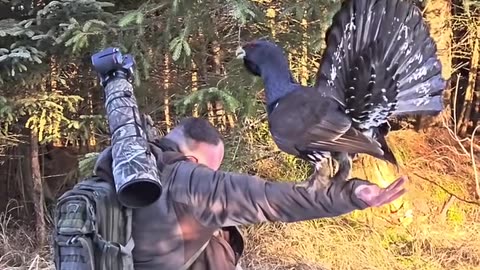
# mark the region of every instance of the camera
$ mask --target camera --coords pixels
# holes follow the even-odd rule
[[[119,202],[124,206],[130,208],[144,207],[156,201],[161,195],[163,189],[155,157],[150,151],[148,134],[139,110],[131,81],[133,77],[135,62],[131,55],[122,55],[119,48],[110,47],[91,55],[92,68],[97,74],[103,87],[104,97],[104,102],[111,140],[112,174]]]
[[[122,55],[120,48],[110,47],[92,55],[91,59],[94,71],[99,75],[103,87],[109,79],[113,77],[121,77],[131,81],[133,80],[133,71],[135,64],[134,58],[130,54]]]

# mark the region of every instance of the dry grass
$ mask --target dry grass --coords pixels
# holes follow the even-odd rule
[[[277,226],[275,231],[271,226],[266,225],[247,230],[248,242],[246,269],[416,269],[480,269],[480,240],[478,236],[480,232],[480,226],[472,224],[454,230],[447,226],[435,226],[431,224],[412,224],[409,229],[398,226],[384,226],[380,220],[374,224],[361,223],[357,225],[352,225],[344,219],[336,219],[332,221],[306,222],[282,226]]]
[[[0,269],[20,270],[21,269],[35,270],[40,269],[55,269],[50,259],[50,252],[38,251],[34,245],[34,239],[31,238],[35,233],[31,230],[25,228],[28,226],[22,226],[16,223],[12,218],[11,212],[16,211],[18,207],[12,205],[12,201],[10,201],[6,210],[0,213]]]
[[[391,136],[404,161],[402,173],[409,176],[408,192],[403,198],[405,205],[399,212],[391,213],[388,207],[360,211],[335,219],[311,221],[293,224],[266,224],[244,229],[248,240],[244,265],[246,269],[380,269],[384,270],[403,269],[432,269],[467,270],[480,269],[480,205],[465,203],[464,200],[480,203],[475,200],[475,180],[471,157],[463,152],[456,141],[444,130],[435,130],[425,134],[419,134],[412,131],[393,132]],[[446,211],[442,208],[450,196],[444,188],[460,199],[454,200]],[[443,209],[445,216],[441,215]]]
[[[338,218],[287,224],[265,224],[244,228],[246,239],[246,252],[242,264],[245,270],[327,269],[350,270],[364,269],[393,270],[399,269],[414,270],[420,269],[425,270],[480,270],[480,206],[466,203],[461,200],[475,201],[475,187],[474,174],[470,157],[462,152],[454,138],[450,137],[445,131],[437,130],[426,134],[404,131],[392,134],[393,139],[402,156],[405,166],[401,172],[409,175],[408,193],[404,196],[405,206],[396,213],[391,213],[388,207],[360,211]],[[32,233],[15,223],[9,216],[9,211],[15,211],[15,207],[10,207],[7,212],[0,214],[0,269],[54,269],[49,252],[36,252],[31,237]],[[450,205],[444,216],[440,214],[450,195],[436,184],[453,193],[459,198]],[[262,162],[260,167],[277,177],[281,170],[275,170],[282,166]],[[305,172],[291,170],[285,178],[294,179],[296,172],[299,178],[305,176]]]

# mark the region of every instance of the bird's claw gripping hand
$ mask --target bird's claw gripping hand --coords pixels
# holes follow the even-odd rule
[[[337,163],[337,171],[332,178],[332,180],[342,181],[346,181],[346,180],[351,178],[352,164],[353,162],[351,158],[348,153],[342,152],[340,153],[334,153],[333,155],[334,159]]]
[[[93,68],[96,71],[99,78],[102,86],[105,87],[110,80],[114,78],[122,78],[126,79],[130,82],[132,82],[134,78],[134,73],[135,63],[134,59],[130,54],[122,55],[119,48],[110,47],[103,50],[95,54],[91,57]]]
[[[330,167],[328,163],[328,159],[323,159],[323,160],[316,163],[314,173],[310,176],[309,181],[313,183],[318,186],[327,187],[331,184],[330,177]]]

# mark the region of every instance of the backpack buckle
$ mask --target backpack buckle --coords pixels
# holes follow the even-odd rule
[[[73,236],[66,241],[67,246],[68,245],[72,245],[77,243],[79,237],[80,237],[79,235],[75,235]]]

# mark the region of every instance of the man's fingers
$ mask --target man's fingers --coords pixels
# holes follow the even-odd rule
[[[379,194],[378,195],[374,200],[375,201],[375,205],[380,205],[385,204],[386,201],[394,201],[389,199],[392,197],[397,195],[396,194],[403,190],[404,190],[403,183],[404,185],[406,177],[400,177],[386,188],[385,189],[381,189]]]
[[[400,190],[395,194],[393,194],[393,195],[389,197],[390,198],[383,203],[386,204],[390,203],[394,201],[406,193],[406,189],[402,189]]]
[[[386,193],[381,195],[379,200],[377,204],[377,206],[381,206],[392,202],[402,196],[406,191],[406,189],[402,188],[398,190],[397,189],[395,193],[387,192]]]
[[[380,206],[391,202],[403,195],[406,191],[403,186],[406,181],[407,177],[403,176],[393,182],[386,188],[380,188],[377,186],[368,186],[362,187],[356,190],[356,195],[360,198],[366,202],[371,206]]]
[[[381,189],[379,193],[372,201],[372,205],[376,206],[380,206],[389,203],[393,201],[402,195],[406,192],[405,188],[403,187],[403,183],[405,183],[405,177],[401,177],[391,184],[391,185],[384,189]]]
[[[407,179],[407,177],[406,176],[402,176],[393,182],[386,188],[385,189],[386,191],[390,191],[398,188],[402,186],[403,186]]]

